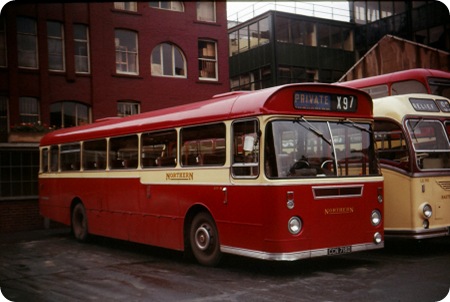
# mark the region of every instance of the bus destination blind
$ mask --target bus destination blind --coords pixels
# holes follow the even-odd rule
[[[342,95],[322,93],[313,92],[305,91],[296,91],[294,94],[294,108],[300,110],[315,110],[328,111],[351,112],[356,112],[357,108],[357,97],[352,95]]]

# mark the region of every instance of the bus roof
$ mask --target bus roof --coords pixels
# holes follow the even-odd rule
[[[410,69],[379,75],[337,83],[337,84],[350,87],[357,88],[362,88],[370,86],[385,84],[389,83],[393,81],[401,81],[413,79],[417,79],[429,77],[446,78],[450,78],[450,72],[439,70],[420,68],[416,68],[414,69]]]
[[[380,117],[380,118],[389,117],[401,122],[405,116],[446,116],[450,117],[450,112],[443,112],[434,101],[437,100],[447,100],[448,104],[450,104],[450,100],[445,97],[427,94],[413,93],[415,94],[409,94],[390,96],[374,99],[373,98],[374,110],[373,108],[375,118]],[[416,104],[424,106],[423,109],[414,109],[412,100],[418,100]],[[425,107],[429,105],[426,104],[427,100],[432,100],[432,107]]]
[[[372,111],[372,103],[369,95],[364,92],[351,88],[328,84],[308,83],[299,83],[273,87],[255,91],[245,91],[220,94],[208,100],[148,112],[117,119],[102,119],[102,121],[86,125],[57,130],[49,133],[41,139],[41,145],[46,145],[79,141],[105,137],[117,136],[146,131],[153,131],[184,126],[209,123],[237,118],[242,118],[272,113],[285,114],[292,114],[294,110],[293,105],[293,93],[299,90],[303,91],[320,92],[346,95],[351,94],[367,100],[359,103],[358,111],[351,116],[364,118],[371,117]],[[324,115],[324,111],[308,111],[308,115]],[[330,116],[342,116],[341,112],[325,112]]]

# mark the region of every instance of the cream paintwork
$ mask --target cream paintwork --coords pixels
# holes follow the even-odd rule
[[[384,193],[385,191],[385,230],[387,236],[391,232],[399,232],[395,234],[402,234],[418,238],[422,238],[448,234],[450,224],[450,171],[448,171],[447,176],[434,176],[436,171],[425,171],[419,175],[420,177],[403,174],[387,168],[382,168],[382,172],[385,180]],[[425,118],[440,118],[445,117],[450,120],[450,113],[436,112],[421,112],[415,111],[409,101],[409,98],[438,99],[446,99],[441,96],[435,96],[427,94],[408,94],[374,99],[374,118],[389,118],[394,120],[403,125],[404,119],[409,115],[417,117],[423,116]],[[422,213],[423,205],[427,203],[431,205],[433,212],[432,216],[429,220],[429,228],[425,229],[422,224],[425,218]],[[437,183],[439,182],[448,183],[449,185],[445,188]]]

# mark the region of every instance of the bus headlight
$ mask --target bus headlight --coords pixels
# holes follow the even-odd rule
[[[381,222],[381,214],[379,210],[373,210],[371,214],[371,222],[373,226],[378,226]]]
[[[290,219],[288,223],[288,229],[291,234],[296,235],[301,232],[302,226],[302,222],[300,218],[295,216],[291,218]]]
[[[428,219],[432,216],[432,209],[431,205],[427,204],[425,204],[422,209],[423,216]]]

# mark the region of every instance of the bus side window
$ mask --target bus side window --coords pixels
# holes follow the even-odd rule
[[[51,146],[50,151],[50,168],[49,172],[58,172],[59,154],[59,147],[57,146]]]
[[[83,143],[83,164],[84,170],[104,170],[106,167],[106,163],[107,145],[105,139],[98,140],[86,141]]]
[[[381,163],[406,170],[409,170],[409,154],[404,134],[399,125],[395,123],[387,121],[375,121],[375,138],[378,152]]]
[[[181,132],[181,162],[182,166],[199,166],[203,165],[220,166],[224,166],[226,159],[225,144],[226,126],[222,123],[217,124],[205,125],[195,127],[183,128]]]
[[[143,133],[141,136],[142,143],[141,156],[141,164],[142,168],[154,168],[162,166],[169,167],[175,167],[177,162],[177,135],[176,130],[170,130],[166,131],[149,133]]]
[[[110,155],[109,159],[110,169],[136,169],[138,165],[138,135],[129,135],[131,136],[115,137],[110,139]]]
[[[46,147],[41,149],[40,166],[40,171],[41,173],[45,173],[49,172],[49,148]]]
[[[407,81],[393,82],[391,88],[391,95],[398,95],[410,93],[428,93],[427,89],[424,84],[416,80],[405,80]]]
[[[80,148],[80,143],[75,143],[77,144],[69,144],[63,145],[61,146],[60,155],[60,165],[61,171],[73,171],[80,170],[80,155],[81,157]]]
[[[260,133],[259,126],[257,120],[248,120],[244,121],[234,122],[232,127],[233,131],[232,168],[232,174],[236,177],[257,177],[259,174],[259,165],[260,143],[259,145]]]

